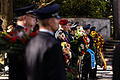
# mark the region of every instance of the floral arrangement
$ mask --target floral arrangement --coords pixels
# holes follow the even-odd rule
[[[70,64],[70,60],[72,57],[72,53],[70,47],[71,49],[70,45],[71,46],[68,41],[68,40],[67,36],[63,30],[64,29],[59,28],[56,32],[55,35],[56,39],[58,39],[61,43],[63,54],[64,55],[66,64],[69,65]],[[66,22],[68,20],[61,20],[61,22],[65,21]],[[60,25],[59,24],[59,26],[60,26]]]
[[[70,64],[72,64],[71,60],[72,56],[71,46],[68,42],[68,40],[63,30],[58,30],[55,35],[55,36],[61,43],[63,54],[65,58],[66,65],[65,66],[66,74],[66,78],[69,79],[70,78],[71,80],[71,77],[76,79],[76,75],[74,71],[77,69],[75,68],[74,70],[72,65],[72,68]]]
[[[0,44],[1,46],[0,50],[6,52],[14,53],[15,52],[16,53],[23,50],[28,40],[29,40],[37,34],[37,32],[35,32],[28,34],[24,31],[26,30],[21,30],[19,33],[19,35],[15,35],[18,33],[14,31],[9,32],[9,33],[6,32],[2,32],[1,36],[0,34]]]
[[[91,31],[91,35],[93,38],[93,44],[96,48],[97,52],[97,54],[99,58],[98,61],[99,59],[98,63],[101,67],[103,63],[104,68],[103,66],[103,69],[106,69],[107,67],[106,62],[103,56],[102,49],[103,51],[104,40],[101,34],[100,34],[95,31]],[[103,61],[100,61],[101,60]]]
[[[104,39],[103,39],[102,35],[98,33],[95,31],[91,31],[91,35],[93,38],[93,40],[94,44],[92,44],[96,46],[98,50],[103,50]]]
[[[84,54],[86,54],[88,48],[90,44],[89,45],[90,41],[87,35],[83,29],[83,27],[81,26],[77,26],[77,28],[74,38],[75,39],[70,42],[71,48],[71,49],[75,55],[73,58],[75,59],[72,59],[72,70],[74,70],[75,74],[80,74],[79,69],[80,71],[81,59],[82,59]],[[80,76],[78,77],[77,75],[77,78],[80,78]],[[75,77],[74,79],[76,80]]]
[[[70,64],[70,59],[72,58],[72,54],[70,48],[70,44],[66,42],[61,42],[62,49],[63,51],[63,55],[65,56],[65,60],[68,65]]]
[[[87,35],[83,29],[83,27],[82,26],[78,26],[77,28],[77,32],[75,34],[75,40],[71,41],[71,44],[76,44],[76,48],[80,54],[78,55],[82,55],[85,54],[90,44],[89,43],[90,41]]]

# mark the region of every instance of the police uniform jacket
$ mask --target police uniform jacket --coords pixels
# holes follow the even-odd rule
[[[31,40],[28,44],[26,48],[26,51],[25,58],[27,66],[26,65],[27,72],[26,70],[27,74],[27,80],[65,80],[64,66],[64,62],[62,52],[62,50],[59,43],[54,37],[54,36],[49,33],[45,32],[43,32],[39,31],[37,36],[36,36],[32,39]]]

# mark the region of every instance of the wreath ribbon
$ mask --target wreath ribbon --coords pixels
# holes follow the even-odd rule
[[[107,65],[102,53],[101,49],[99,52],[101,56],[101,58],[103,62],[104,66],[103,69],[107,70],[105,69],[107,69]]]
[[[87,49],[87,52],[89,52],[91,56],[91,68],[94,69],[95,67],[96,62],[95,59],[95,54],[91,49]]]

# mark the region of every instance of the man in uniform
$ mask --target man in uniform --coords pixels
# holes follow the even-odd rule
[[[15,11],[17,18],[17,22],[16,23],[17,25],[15,30],[19,31],[19,29],[20,31],[24,29],[29,35],[30,31],[32,31],[36,24],[36,17],[32,10],[33,10],[35,9],[35,5],[30,5],[32,6],[23,7],[25,8],[20,8]],[[19,34],[19,33],[18,31],[18,36]]]
[[[24,65],[24,55],[23,57],[24,53],[24,49],[23,48],[24,46],[21,44],[22,48],[22,49],[18,50],[16,50],[16,48],[17,47],[18,49],[21,48],[18,46],[17,45],[19,45],[20,44],[16,44],[16,46],[11,46],[13,47],[10,49],[10,52],[8,52],[9,64],[9,80],[26,80]],[[17,25],[14,30],[14,31],[17,33],[12,36],[17,36],[21,37],[22,36],[21,33],[24,29],[25,31],[25,28],[29,29],[27,32],[28,34],[30,31],[30,27],[32,27],[29,25],[35,25],[36,19],[34,16],[34,14],[32,12],[33,8],[34,10],[34,5],[30,6],[29,6],[22,8],[18,8],[20,9],[16,10],[17,22],[16,21]]]
[[[58,4],[52,4],[54,5],[49,5],[45,7],[39,9],[35,11],[38,17],[39,31],[37,35],[33,38],[31,40],[28,44],[26,48],[25,61],[26,59],[26,66],[27,80],[65,80],[64,63],[62,52],[62,50],[60,44],[56,39],[54,36],[54,32],[58,29],[58,19],[59,17],[57,13],[60,7]]]
[[[91,57],[90,53],[87,52],[84,57],[83,61],[82,74],[82,80],[87,80],[88,79],[88,75],[89,73],[89,77],[91,80],[95,80],[93,70],[95,69],[91,69]],[[83,27],[83,28],[85,31],[87,35],[90,40],[90,44],[89,48],[92,49],[93,47],[93,43],[92,36],[90,36],[90,25],[89,24]]]
[[[70,36],[73,38],[70,40],[75,40],[75,34],[77,31],[77,26],[76,25],[72,25],[71,28]]]
[[[61,42],[66,41],[64,42],[69,42],[67,35],[67,28],[68,20],[64,19],[61,19],[59,22],[59,28],[56,32],[56,38]]]
[[[65,56],[65,60],[68,65],[72,64],[71,63],[72,54],[70,50],[70,33],[69,35],[68,30],[67,26],[68,27],[67,25],[68,23],[68,20],[64,19],[61,19],[59,22],[59,28],[56,32],[56,37],[61,43],[62,49],[64,54],[63,55]],[[64,44],[69,45],[69,46],[66,46],[62,44]]]

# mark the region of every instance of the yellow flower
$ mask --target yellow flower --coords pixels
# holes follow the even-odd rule
[[[68,48],[66,52],[67,52],[68,55],[70,52]]]
[[[69,54],[70,52],[70,44],[69,44],[66,42],[62,42],[61,44],[63,51],[65,54]]]
[[[47,4],[45,3],[40,4],[43,6],[44,6]]]
[[[67,44],[67,48],[71,49],[70,48],[70,44]]]
[[[61,43],[62,49],[65,49],[67,46],[66,42],[63,42]]]
[[[96,34],[96,31],[92,31],[91,33],[94,38]]]
[[[65,46],[66,44],[66,42],[62,42],[61,45],[61,46]]]
[[[101,43],[104,44],[104,42]]]
[[[97,49],[99,49],[99,46],[97,46]]]
[[[96,39],[94,42],[96,43]]]
[[[101,33],[100,36],[101,37],[102,37]]]

